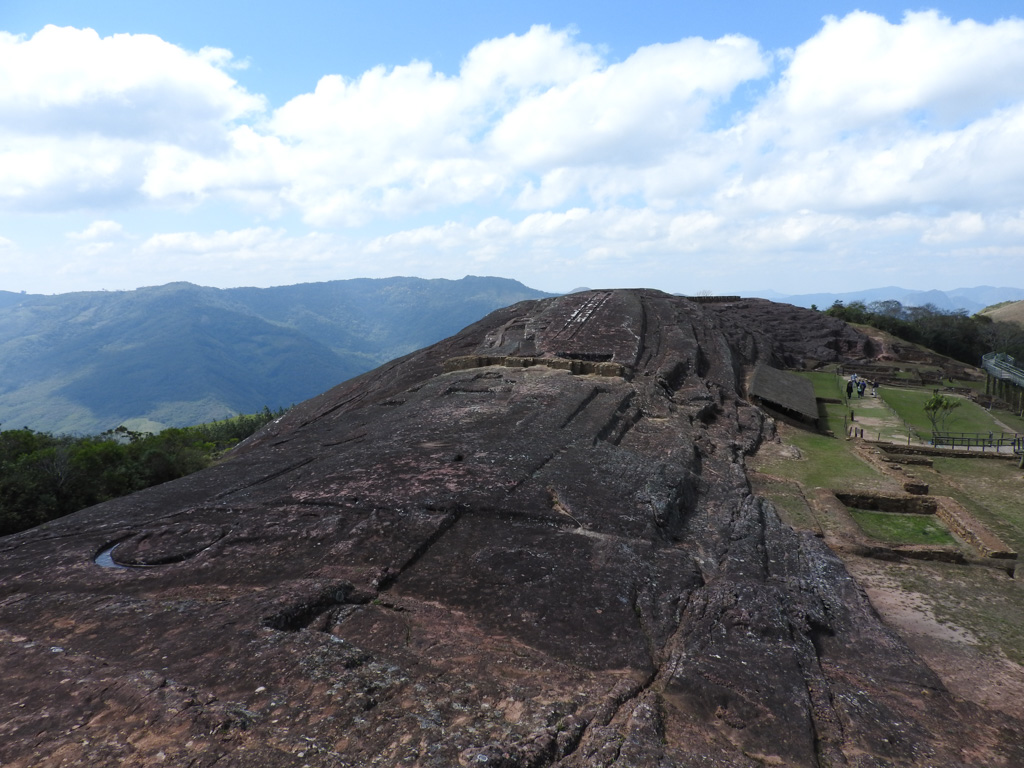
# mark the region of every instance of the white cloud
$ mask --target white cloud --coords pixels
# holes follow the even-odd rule
[[[136,197],[142,178],[140,165],[145,149],[137,143],[100,136],[86,136],[69,139],[47,136],[5,134],[0,114],[0,208],[19,210],[57,211],[84,208],[100,208],[112,204],[119,204]]]
[[[526,33],[483,42],[468,53],[457,76],[444,75],[425,62],[370,70],[355,78],[327,74],[312,92],[295,97],[263,121],[238,122],[262,116],[263,100],[243,90],[225,71],[234,58],[222,48],[190,53],[149,35],[100,37],[92,31],[47,27],[32,38],[0,37],[9,57],[13,87],[0,96],[0,129],[53,123],[39,135],[14,131],[0,177],[9,202],[37,198],[40,205],[66,206],[83,191],[106,200],[120,196],[195,203],[215,196],[240,201],[274,216],[293,208],[317,226],[358,226],[371,220],[470,204],[507,205],[542,211],[581,201],[604,208],[634,197],[657,208],[703,206],[709,198],[740,210],[787,210],[814,205],[840,210],[936,202],[974,183],[981,192],[1016,181],[1023,160],[1015,160],[1022,133],[1024,22],[953,23],[934,12],[909,13],[900,25],[859,11],[841,19],[829,18],[818,35],[776,61],[784,65],[776,88],[730,129],[709,129],[710,110],[729,99],[738,85],[770,76],[773,59],[748,38],[690,39],[643,48],[612,65],[570,33],[537,26]]]
[[[266,105],[263,97],[248,93],[222,70],[232,62],[230,53],[216,48],[191,53],[151,35],[120,34],[102,38],[94,31],[48,26],[30,38],[0,32],[0,164],[0,204],[14,209],[47,210],[94,208],[140,200],[146,167],[152,156],[168,146],[213,156],[229,147],[229,130],[235,121],[259,115]]]
[[[98,256],[109,251],[113,248],[114,244],[108,241],[102,242],[89,242],[75,248],[75,253],[82,256],[91,257]]]
[[[781,82],[778,94],[788,117],[805,119],[800,128],[849,130],[870,124],[876,128],[887,122],[936,121],[945,125],[971,119],[1012,99],[1024,98],[1024,22],[1006,19],[987,26],[968,20],[955,24],[935,11],[907,13],[902,23],[893,25],[878,15],[856,11],[841,19],[827,17],[824,28],[813,38],[797,48]]]
[[[922,206],[960,206],[966,201],[993,206],[1024,203],[1024,190],[1019,182],[1024,176],[1024,157],[1013,149],[1024,143],[1024,103],[980,118],[961,129],[936,132],[908,130],[883,140],[870,132],[773,152],[771,160],[761,172],[740,178],[720,192],[724,199],[759,210],[781,211],[810,207],[829,210],[877,210],[882,207],[907,210]]]
[[[97,134],[180,143],[191,146],[211,146],[219,141],[223,124],[264,110],[264,98],[245,92],[222,68],[231,61],[231,53],[220,49],[205,49],[196,55],[151,35],[117,34],[103,39],[93,30],[47,26],[30,38],[0,33],[0,66],[5,86],[0,92],[0,114],[6,130],[61,136]]]
[[[194,254],[215,256],[222,253],[247,254],[278,245],[287,239],[284,230],[273,230],[269,226],[235,231],[218,230],[209,236],[194,232],[163,233],[151,236],[140,247],[140,253],[169,255],[180,254]]]
[[[122,225],[115,221],[109,220],[97,220],[93,222],[81,232],[70,232],[65,235],[70,239],[77,240],[99,240],[120,237],[123,233],[123,229]]]
[[[922,241],[931,244],[935,244],[967,240],[984,233],[986,226],[984,219],[980,214],[974,212],[960,211],[946,217],[932,221],[922,236]]]
[[[641,166],[657,160],[687,136],[699,130],[715,100],[726,98],[739,83],[767,75],[768,65],[754,40],[736,36],[713,41],[694,39],[642,48],[623,62],[595,69],[566,85],[551,88],[524,101],[502,118],[492,133],[493,146],[517,165],[532,169],[584,164]]]
[[[767,60],[752,40],[733,36],[712,42],[695,39],[641,49],[622,63],[609,65],[567,33],[534,26],[527,34],[483,42],[468,54],[457,77],[437,73],[427,62],[370,70],[354,80],[331,74],[321,79],[314,92],[294,98],[273,114],[264,133],[231,159],[267,168],[262,178],[280,184],[281,197],[316,225],[357,225],[376,215],[394,216],[483,201],[493,203],[516,189],[521,207],[557,206],[581,192],[606,201],[638,191],[638,181],[610,182],[623,169],[648,167],[676,150],[682,138],[697,131],[712,105],[727,96],[738,83],[767,74]],[[164,153],[147,178],[146,189],[157,196],[189,185],[180,179],[206,180],[233,176],[229,169],[201,171],[202,157],[182,163],[183,149]],[[189,192],[198,196],[216,185],[213,181]],[[532,175],[541,174],[538,189]]]
[[[750,37],[692,38],[642,48],[614,63],[571,31],[535,26],[525,33],[483,41],[467,53],[457,73],[444,74],[423,60],[351,75],[325,74],[314,88],[268,113],[263,97],[247,92],[228,73],[247,64],[220,47],[191,52],[149,35],[98,36],[94,31],[48,27],[31,37],[0,36],[0,210],[98,212],[89,228],[66,235],[107,260],[136,258],[147,265],[170,254],[197,269],[212,260],[273,272],[272,263],[451,276],[480,261],[535,275],[569,275],[573,269],[617,270],[631,257],[648,273],[721,272],[725,281],[748,273],[723,264],[784,264],[817,252],[874,262],[895,249],[911,258],[942,253],[948,265],[986,248],[1013,248],[1024,205],[1024,20],[954,23],[933,11],[907,14],[898,24],[860,11],[826,20],[817,35],[788,51],[765,52]],[[218,209],[253,217],[232,231],[190,222],[133,246],[113,217],[140,232],[125,212],[136,208],[197,213]],[[623,266],[623,281],[637,283]]]
[[[220,230],[208,232],[183,231],[154,234],[141,242],[125,237],[104,241],[83,241],[69,252],[65,247],[58,252],[38,254],[27,267],[23,259],[9,265],[0,258],[0,277],[6,270],[23,282],[24,275],[47,271],[47,290],[80,290],[92,288],[129,288],[185,280],[202,284],[226,287],[242,285],[281,285],[309,281],[337,279],[339,270],[357,270],[361,259],[333,236],[319,233],[290,236],[281,228],[253,227],[236,230]],[[28,280],[24,287],[40,291],[37,275]]]

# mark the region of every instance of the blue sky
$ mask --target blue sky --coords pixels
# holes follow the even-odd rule
[[[989,284],[1024,286],[1024,14],[1018,1],[934,4],[809,2],[764,3],[456,2],[181,2],[162,4],[0,1],[0,164],[0,289],[46,293],[131,288],[180,280],[215,286],[272,285],[356,277],[502,275],[542,289],[645,286],[672,291],[729,293],[843,291],[892,284],[923,289]]]

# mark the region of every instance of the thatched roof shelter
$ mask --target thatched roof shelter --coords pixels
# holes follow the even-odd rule
[[[815,421],[818,417],[817,402],[812,383],[807,379],[796,374],[784,371],[765,365],[760,365],[755,369],[749,388],[751,398],[779,411],[804,421]]]

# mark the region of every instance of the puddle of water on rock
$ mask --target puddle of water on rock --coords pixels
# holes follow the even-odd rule
[[[127,566],[116,563],[112,558],[112,550],[121,542],[116,542],[116,543],[103,550],[94,558],[94,562],[101,567],[123,569],[127,569]]]

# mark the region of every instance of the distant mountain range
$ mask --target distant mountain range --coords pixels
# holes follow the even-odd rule
[[[46,432],[92,434],[124,424],[144,431],[199,423],[238,413],[292,405],[386,362],[450,336],[494,310],[519,301],[551,296],[510,279],[470,276],[457,281],[397,277],[384,279],[358,279],[267,288],[218,289],[183,283],[118,292],[84,292],[47,296],[0,291],[0,428],[29,427]],[[909,307],[930,304],[945,310],[964,309],[972,314],[1000,302],[1024,300],[1024,289],[981,287],[942,292],[888,287],[855,292],[787,295],[764,291],[757,296],[800,306],[826,309],[835,302],[896,300]]]
[[[880,288],[842,293],[825,293],[786,295],[771,291],[756,292],[749,295],[809,308],[814,305],[823,310],[831,306],[837,300],[847,304],[853,301],[862,301],[866,303],[885,300],[895,300],[906,306],[922,306],[929,304],[946,311],[965,310],[971,315],[1000,302],[1024,300],[1024,289],[1019,288],[980,286],[972,288],[960,288],[949,291],[930,290],[924,291],[889,286]]]
[[[6,429],[25,427],[59,433],[95,433],[127,423],[131,428],[155,430],[168,426],[182,426],[300,402],[356,375],[453,334],[496,309],[524,300],[550,296],[512,280],[489,277],[468,277],[455,281],[402,278],[358,279],[267,288],[216,289],[183,283],[119,292],[84,292],[47,296],[0,291],[0,425]]]

